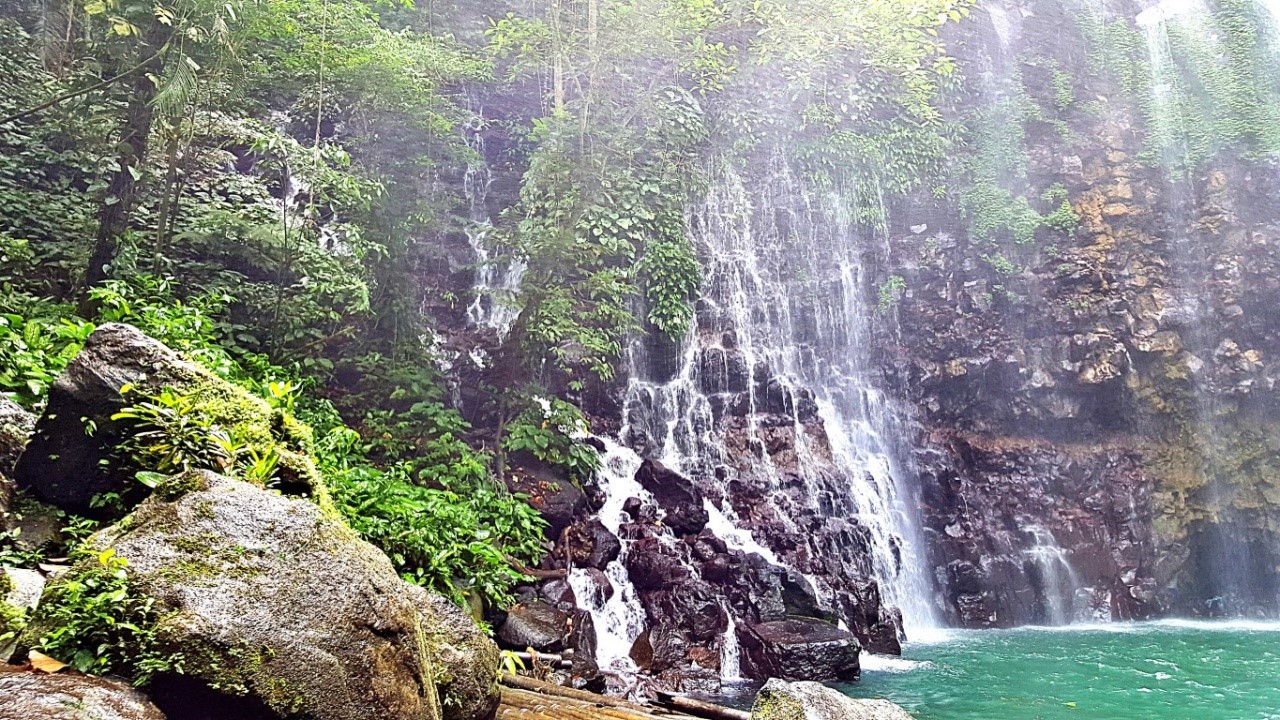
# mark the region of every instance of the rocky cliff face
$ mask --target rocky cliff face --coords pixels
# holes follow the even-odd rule
[[[1026,120],[1027,187],[1064,187],[1079,221],[1068,233],[1039,230],[1033,243],[997,248],[975,236],[972,218],[923,200],[894,240],[894,262],[909,288],[881,341],[897,391],[914,400],[923,429],[920,457],[931,558],[950,619],[966,626],[1001,626],[1085,617],[1138,618],[1168,612],[1276,613],[1278,519],[1276,393],[1280,329],[1273,319],[1280,286],[1280,220],[1273,202],[1280,176],[1272,165],[1216,157],[1184,177],[1172,177],[1151,155],[1151,118],[1133,94],[1088,63],[1099,48],[1063,29],[1079,24],[1041,3],[999,3],[1018,31],[1000,56],[1027,79],[1051,65],[1074,78],[1076,97],[1096,98],[1105,108],[1065,113],[1057,123]],[[968,40],[971,67],[991,69],[1001,19],[991,15]],[[1030,101],[1050,105],[1051,82],[1023,82]],[[1131,15],[1122,26],[1136,34]]]

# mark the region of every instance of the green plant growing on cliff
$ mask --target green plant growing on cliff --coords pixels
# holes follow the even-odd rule
[[[1072,236],[1080,225],[1081,218],[1070,202],[1068,192],[1062,184],[1056,184],[1045,190],[1041,198],[1055,208],[1050,212],[1042,217],[1043,226]]]
[[[580,439],[588,432],[588,424],[580,409],[570,403],[554,398],[535,397],[528,409],[506,426],[501,447],[509,453],[526,452],[541,461],[566,470],[573,479],[580,482],[588,479],[601,466],[598,452]]]
[[[892,275],[880,285],[878,292],[878,310],[880,314],[887,314],[901,299],[907,288],[906,279],[899,275]]]
[[[151,473],[173,475],[195,469],[204,469],[224,472],[233,466],[241,448],[228,433],[207,416],[198,411],[194,398],[166,388],[154,396],[141,400],[112,415],[112,421],[122,421],[131,425],[132,433],[119,449],[129,457],[133,465]],[[133,389],[127,386],[121,392],[127,396]]]
[[[23,638],[30,638],[30,647],[86,673],[99,675],[111,673],[128,675],[138,685],[146,685],[157,672],[181,671],[182,656],[164,648],[156,629],[163,616],[154,599],[140,595],[130,585],[127,560],[108,550],[80,557],[77,566],[64,577],[52,583],[31,619]]]

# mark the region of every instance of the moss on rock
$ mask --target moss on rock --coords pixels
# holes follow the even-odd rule
[[[139,468],[123,460],[118,449],[136,430],[127,419],[114,419],[118,412],[141,399],[169,390],[191,402],[185,410],[221,428],[244,447],[246,455],[262,458],[279,457],[277,469],[283,491],[313,498],[320,505],[332,510],[322,479],[309,455],[313,446],[311,429],[288,413],[272,407],[267,401],[191,362],[131,326],[112,323],[98,328],[50,389],[48,408],[38,422],[31,442],[15,470],[15,480],[38,499],[76,513],[95,515],[110,514],[94,499],[110,492],[124,499],[126,509],[144,495],[134,477]],[[168,500],[193,489],[169,482],[161,491]]]

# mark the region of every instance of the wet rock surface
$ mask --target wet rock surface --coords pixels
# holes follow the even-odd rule
[[[754,677],[770,677],[788,680],[855,680],[860,674],[858,659],[862,648],[856,637],[847,631],[815,619],[793,617],[750,625],[740,629],[739,636],[743,651],[744,668]]]
[[[0,720],[165,720],[166,716],[141,693],[125,682],[68,673],[50,675],[13,669],[0,665]]]
[[[521,650],[528,648],[543,652],[553,652],[563,649],[570,632],[570,615],[545,602],[536,601],[519,603],[508,610],[506,619],[498,632],[499,639],[510,648]]]

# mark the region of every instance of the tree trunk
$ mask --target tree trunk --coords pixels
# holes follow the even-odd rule
[[[565,109],[565,88],[564,47],[563,30],[561,26],[560,0],[551,0],[550,4],[551,12],[553,40],[553,81],[554,109],[558,114]]]
[[[120,235],[128,230],[138,187],[135,173],[139,178],[145,167],[149,140],[154,118],[153,102],[158,90],[150,75],[162,76],[165,60],[161,58],[151,64],[151,73],[139,72],[132,76],[130,84],[131,91],[120,138],[117,145],[117,168],[112,174],[107,196],[99,212],[99,225],[94,248],[86,274],[86,289],[91,288],[107,278],[109,265],[115,260]],[[158,52],[168,41],[168,28],[149,33],[148,44]]]

